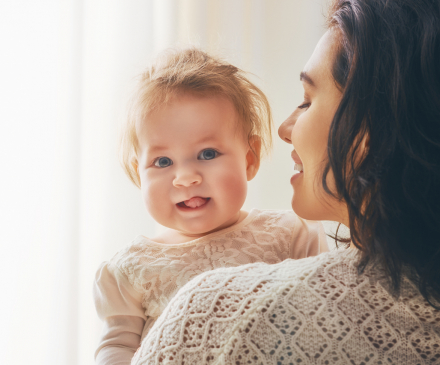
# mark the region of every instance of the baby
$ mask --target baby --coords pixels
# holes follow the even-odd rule
[[[328,250],[321,223],[302,220],[290,211],[262,210],[253,209],[249,213],[241,210],[246,198],[247,182],[254,178],[259,168],[261,155],[269,150],[271,143],[271,112],[266,96],[237,68],[195,48],[166,53],[142,75],[134,98],[123,134],[121,151],[124,168],[131,180],[140,188],[147,210],[156,221],[168,229],[154,238],[139,236],[110,260],[101,265],[96,275],[94,295],[98,315],[105,323],[96,355],[96,364],[129,364],[143,338],[179,288],[200,273],[220,267],[230,267],[256,262],[277,263],[290,258],[296,259],[314,255]]]

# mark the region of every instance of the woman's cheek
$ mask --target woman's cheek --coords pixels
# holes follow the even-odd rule
[[[307,137],[304,133],[304,118],[300,117],[296,120],[295,124],[292,129],[291,136],[292,143],[293,147],[296,151],[301,159],[302,159],[302,152],[300,151],[303,151],[305,145],[307,145]]]
[[[295,140],[298,147],[296,148],[294,142],[294,146],[303,162],[303,163],[308,162],[314,165],[319,164],[326,155],[328,132],[329,127],[326,122],[325,117],[317,113],[316,110],[310,110],[307,115],[303,115],[298,121],[294,128],[297,128]]]

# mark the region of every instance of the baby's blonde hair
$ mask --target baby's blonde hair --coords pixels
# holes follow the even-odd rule
[[[238,114],[242,129],[249,142],[253,138],[258,138],[261,143],[261,154],[269,153],[272,145],[272,117],[269,103],[263,92],[255,85],[246,78],[245,72],[219,58],[214,57],[196,48],[178,50],[171,49],[161,54],[151,66],[141,75],[130,105],[128,116],[123,127],[120,149],[122,166],[130,179],[136,186],[140,187],[140,179],[137,169],[137,155],[139,151],[139,145],[136,130],[137,123],[145,121],[147,115],[165,105],[175,97],[187,92],[199,97],[220,96],[225,97],[232,102]],[[251,146],[252,150],[259,156],[260,151],[255,151]]]

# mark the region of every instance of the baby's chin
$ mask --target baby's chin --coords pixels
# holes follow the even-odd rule
[[[219,219],[217,222],[208,216],[206,216],[201,219],[195,219],[190,222],[187,222],[187,224],[180,224],[175,227],[170,227],[169,230],[174,232],[170,236],[174,236],[176,240],[182,242],[186,242],[203,237],[216,232],[220,231],[233,225],[235,222],[230,219],[224,220]]]
[[[202,224],[204,223],[199,224],[194,222],[196,224],[187,225],[183,227],[178,227],[181,229],[176,229],[176,232],[183,237],[193,237],[193,239],[199,238],[221,230],[224,228],[223,222],[216,224]]]
[[[188,242],[205,236],[222,229],[220,226],[222,222],[217,223],[212,221],[212,219],[206,220],[206,215],[205,217],[192,219],[188,222],[172,222],[175,224],[170,224],[170,222],[166,222],[155,220],[164,227],[161,230],[162,232],[154,237],[153,240],[160,243],[173,244]]]
[[[216,231],[214,227],[212,230],[201,229],[203,230],[194,230],[196,229],[189,230],[185,230],[179,229],[181,230],[170,228],[166,228],[164,232],[163,232],[154,238],[153,237],[153,241],[160,243],[169,244],[176,244],[188,242],[197,239],[207,236],[207,235]]]
[[[150,213],[151,215],[164,229],[160,235],[156,236],[157,241],[163,243],[181,243],[191,241],[222,230],[234,225],[240,218],[240,210],[235,210],[238,208],[238,204],[232,209],[224,209],[220,209],[215,203],[212,198],[204,198],[191,201],[180,202],[175,205],[174,209],[168,211],[168,215],[157,217]]]

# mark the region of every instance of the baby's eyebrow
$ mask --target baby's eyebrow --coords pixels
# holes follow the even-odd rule
[[[198,144],[214,141],[218,140],[217,139],[215,135],[209,135],[207,136],[206,136],[200,139],[196,142]]]
[[[149,145],[147,149],[146,150],[148,154],[156,154],[162,152],[160,151],[165,151],[169,150],[169,147],[162,145]],[[209,134],[211,135],[207,135],[192,143],[193,144],[197,145],[212,142],[214,142],[218,140],[217,136],[214,134]]]
[[[167,150],[167,147],[159,145],[152,145],[147,148],[147,151],[150,153],[156,153],[162,151]]]

